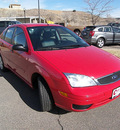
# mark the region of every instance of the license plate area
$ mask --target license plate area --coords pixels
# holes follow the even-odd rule
[[[119,87],[115,89],[114,89],[112,93],[112,99],[120,95],[120,87]]]

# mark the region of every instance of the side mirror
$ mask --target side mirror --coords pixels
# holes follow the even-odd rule
[[[20,44],[16,44],[18,45],[13,45],[12,50],[15,50],[27,52],[29,50],[26,48],[22,46],[24,45]]]

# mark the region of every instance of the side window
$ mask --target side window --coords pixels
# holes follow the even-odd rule
[[[99,32],[103,32],[103,28],[99,28],[98,30]]]
[[[118,29],[118,33],[120,33],[120,29]]]
[[[120,29],[118,28],[113,28],[115,34],[116,33],[120,33]]]
[[[104,30],[104,32],[111,32],[111,28],[109,27],[105,27]]]
[[[9,28],[6,33],[5,37],[5,41],[11,44],[11,40],[14,32],[14,28]]]
[[[17,45],[15,44],[22,44],[25,48],[26,44],[26,40],[25,35],[22,29],[21,28],[17,28],[15,32],[13,40],[13,44]]]

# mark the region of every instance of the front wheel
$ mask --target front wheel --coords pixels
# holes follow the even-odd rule
[[[46,83],[44,82],[46,81],[41,80],[40,76],[38,79],[38,89],[39,93],[40,103],[41,107],[40,105],[41,109],[41,111],[48,111],[52,110],[53,106],[53,102],[52,95]]]
[[[96,47],[102,48],[105,44],[105,40],[103,38],[99,38],[97,41],[96,45],[98,46]]]

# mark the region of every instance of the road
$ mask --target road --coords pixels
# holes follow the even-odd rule
[[[10,71],[4,73],[0,71],[0,130],[118,130],[120,127],[120,97],[109,103],[103,106],[84,112],[67,112],[61,109],[57,108],[56,108],[50,112],[40,112],[39,109],[39,103],[37,93],[37,91],[31,89],[30,87],[14,74]]]

